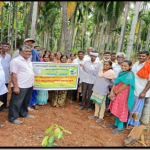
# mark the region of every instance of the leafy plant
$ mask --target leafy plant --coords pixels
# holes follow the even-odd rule
[[[56,138],[60,139],[60,138],[64,140],[63,134],[64,132],[67,133],[72,134],[72,133],[66,130],[61,126],[56,125],[58,124],[54,124],[44,132],[48,135],[46,136],[45,136],[42,142],[42,147],[48,147],[57,146],[56,142],[55,144],[54,142]],[[55,128],[54,132],[52,129],[54,129]]]

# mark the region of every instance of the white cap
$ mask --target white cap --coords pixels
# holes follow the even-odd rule
[[[29,41],[33,41],[34,44],[35,42],[36,41],[31,38],[28,38],[24,40],[24,42]]]

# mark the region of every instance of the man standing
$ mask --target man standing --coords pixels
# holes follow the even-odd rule
[[[84,51],[80,50],[79,52],[78,50],[78,58],[74,59],[72,63],[77,64],[83,64],[84,62]],[[72,104],[77,101],[77,97],[78,87],[77,90],[73,90],[73,98],[71,102],[70,100],[70,104]],[[82,77],[80,77],[82,74],[82,69],[83,71],[82,67],[79,66],[79,81],[78,85],[81,89],[81,82],[80,78]],[[82,94],[79,90],[79,104],[81,104],[82,100],[82,95],[81,97]]]
[[[84,56],[84,60],[91,59],[90,54],[88,54],[94,50],[92,47],[88,47],[90,48],[87,48],[87,55]],[[98,62],[99,58],[99,57],[97,57],[96,59]]]
[[[33,89],[34,83],[34,75],[32,63],[30,59],[29,60],[31,53],[31,48],[28,46],[24,46],[26,45],[19,47],[19,51],[20,55],[11,61],[10,64],[11,79],[13,84],[12,85],[12,93],[9,108],[9,113],[8,117],[9,121],[16,124],[20,124],[24,122],[19,120],[18,119],[18,115],[21,117],[34,118],[34,116],[29,115],[28,112],[28,107]]]
[[[9,79],[9,69],[10,65],[11,57],[10,55],[6,53],[9,49],[9,44],[6,42],[1,42],[1,45],[2,47],[0,56],[1,60],[1,64],[2,64],[5,75],[5,84],[8,89]],[[0,110],[7,111],[6,107],[7,105],[7,93],[6,93],[2,96],[2,100],[3,104],[1,108],[0,106]]]
[[[149,118],[150,108],[148,108],[149,105],[147,104],[150,104],[150,98],[149,100],[150,94],[150,61],[148,61],[149,56],[149,52],[144,50],[142,51],[140,51],[139,54],[138,59],[139,61],[134,64],[132,68],[132,72],[134,73],[135,77],[135,85],[134,98],[134,102],[133,106],[132,111],[129,112],[127,123],[127,127],[130,129],[131,129],[135,126],[139,126],[140,124],[140,120],[139,122],[141,115],[144,105],[144,103],[147,103],[146,107],[148,116],[143,116],[145,115],[143,112],[142,118],[142,122],[148,124],[149,122]],[[147,98],[147,101],[145,101],[145,98]],[[144,119],[145,117],[145,121]],[[129,128],[128,126],[129,124]]]
[[[5,74],[2,65],[1,65],[1,58],[0,58],[0,88],[1,90],[0,90],[0,102],[1,104],[0,104],[0,109],[3,106],[3,96],[6,93],[7,94],[8,91],[6,85],[5,85]],[[0,125],[0,129],[1,127],[5,126],[2,124]],[[2,105],[2,106],[1,105]]]
[[[81,80],[80,78],[82,85],[82,102],[79,108],[77,108],[81,110],[84,109],[86,106],[86,100],[87,90],[88,92],[88,104],[87,109],[88,107],[87,111],[90,112],[92,111],[92,100],[91,102],[90,98],[92,94],[92,90],[94,83],[96,79],[96,77],[94,76],[92,76],[87,73],[83,70],[82,73]],[[94,51],[93,51],[89,53],[91,58],[92,59],[85,60],[85,63],[84,61],[83,65],[88,67],[89,68],[93,70],[98,69],[100,69],[101,65],[101,62],[97,59],[96,59],[98,56],[99,55],[98,52]]]
[[[105,52],[103,56],[103,59],[101,60],[101,64],[103,67],[104,61],[110,61],[111,56],[110,52]]]
[[[1,48],[2,50],[1,42],[0,44],[0,55],[1,53]]]
[[[34,46],[34,50],[35,48],[38,52],[40,49],[40,47],[38,46]]]
[[[122,70],[121,67],[122,62],[124,61],[126,56],[123,52],[120,52],[116,54],[117,62],[118,63],[114,63],[113,62],[112,67],[116,75],[117,77],[118,75]],[[108,96],[107,95],[106,103],[106,107],[108,107],[110,101],[109,100]],[[111,116],[111,113],[109,109],[108,112],[106,115],[107,116]]]
[[[112,63],[117,63],[116,57],[116,53],[111,53],[111,59]]]

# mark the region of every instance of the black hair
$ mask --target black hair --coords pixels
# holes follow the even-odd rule
[[[68,60],[68,56],[66,55],[61,55],[60,60],[61,62],[61,59],[65,56]]]
[[[44,54],[46,54],[46,52],[50,52],[51,54],[50,50],[45,50]]]
[[[112,62],[110,61],[103,61],[105,62],[103,63],[108,62],[111,67],[111,68],[108,69],[112,69]]]
[[[149,56],[149,52],[145,50],[143,50],[138,53],[140,54],[147,54],[145,55]]]
[[[79,53],[77,54],[82,53],[84,54],[84,52],[85,51],[81,50],[77,52]]]
[[[0,44],[3,45],[9,45],[9,43],[5,42],[1,42]]]
[[[108,54],[112,55],[111,54],[110,52],[106,52],[102,55]]]
[[[34,46],[34,50],[36,47],[41,47],[39,46]]]
[[[58,54],[56,53],[60,53],[62,57],[62,53],[60,52],[56,52],[55,56]]]
[[[43,58],[46,56],[48,56],[50,59],[50,55],[46,54],[45,55],[44,53]]]
[[[128,63],[129,66],[131,67],[132,66],[132,62],[129,60],[125,60],[121,63],[125,62]],[[131,68],[128,70],[131,71]]]
[[[72,55],[76,56],[76,54],[75,53],[71,53],[70,56],[71,58]]]
[[[55,57],[55,53],[51,52],[53,53],[49,53],[51,54],[49,55],[54,54]]]
[[[116,55],[116,53],[111,53],[111,55]]]

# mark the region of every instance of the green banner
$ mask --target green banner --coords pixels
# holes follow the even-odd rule
[[[37,90],[66,90],[77,89],[78,77],[79,70],[78,68],[78,64],[64,63],[60,63],[42,62],[33,62],[33,69],[35,74],[34,83],[34,89]]]

